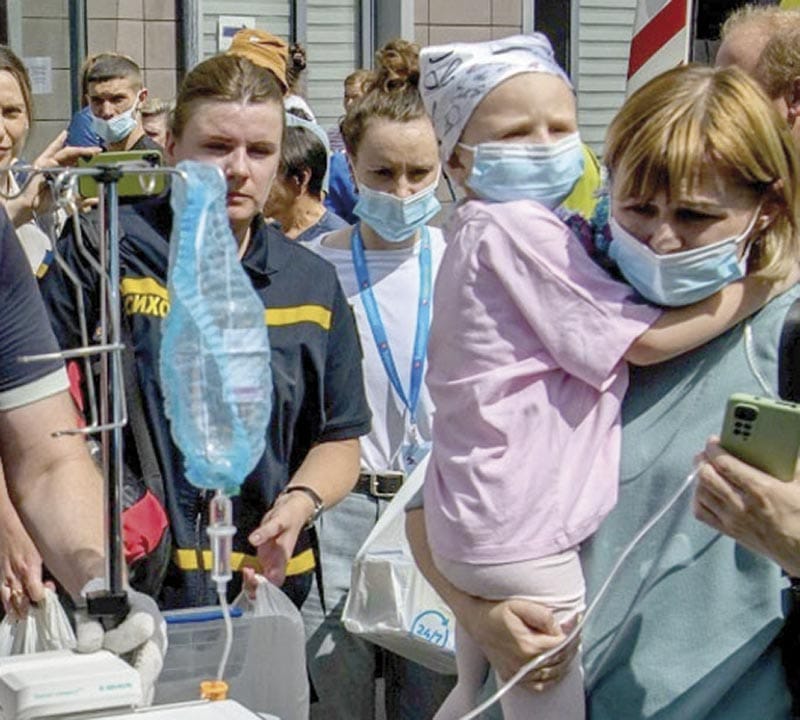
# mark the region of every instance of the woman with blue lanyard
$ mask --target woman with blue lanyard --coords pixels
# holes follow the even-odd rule
[[[440,209],[436,191],[441,172],[434,133],[417,91],[418,66],[417,47],[401,40],[388,43],[377,55],[377,67],[369,92],[350,106],[341,127],[360,196],[354,212],[360,220],[354,227],[335,231],[315,240],[308,246],[333,263],[354,312],[364,354],[365,389],[373,415],[372,432],[361,441],[361,475],[355,490],[325,516],[319,527],[327,616],[313,591],[303,610],[309,639],[308,660],[319,702],[312,706],[312,717],[369,719],[374,718],[376,647],[348,633],[341,624],[341,612],[349,586],[353,558],[392,496],[397,492],[411,468],[427,450],[433,408],[423,381],[433,282],[444,249],[441,231],[426,225]],[[384,661],[387,718],[430,718],[452,685],[452,680],[387,652]]]

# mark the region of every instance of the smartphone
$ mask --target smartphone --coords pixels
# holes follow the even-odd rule
[[[731,396],[728,401],[721,436],[721,447],[745,462],[785,482],[791,481],[794,477],[800,450],[800,404],[740,393]]]
[[[94,167],[104,165],[123,165],[123,174],[117,184],[119,197],[131,197],[155,195],[161,194],[165,190],[167,182],[167,175],[162,173],[149,174],[138,172],[124,173],[124,165],[129,164],[133,167],[140,168],[144,165],[158,167],[162,165],[162,153],[157,150],[136,150],[117,152],[103,152],[88,159],[79,158],[78,167]],[[79,177],[78,186],[80,195],[85,198],[93,198],[98,196],[98,183],[94,177],[87,175],[83,175]]]

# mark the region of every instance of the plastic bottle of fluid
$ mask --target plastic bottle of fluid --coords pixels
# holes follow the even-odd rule
[[[214,165],[185,161],[177,165],[187,179],[175,178],[170,196],[174,217],[171,239],[168,278],[170,309],[163,323],[160,356],[160,369],[166,411],[175,443],[184,455],[186,477],[195,486],[235,494],[263,453],[272,400],[272,384],[269,341],[262,302],[238,259],[236,241],[230,229],[226,208],[226,182],[220,170]]]

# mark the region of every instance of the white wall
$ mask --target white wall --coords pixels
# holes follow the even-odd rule
[[[630,41],[635,19],[636,0],[573,0],[579,3],[577,11],[577,32],[572,35],[576,38],[572,61],[572,76],[578,93],[579,123],[583,139],[600,155],[606,128],[625,99],[626,80]]]
[[[308,67],[306,74],[306,88],[307,98],[321,125],[327,128],[333,126],[343,113],[343,82],[344,78],[360,66],[360,47],[358,37],[358,25],[359,4],[357,0],[307,0],[306,11],[306,44]]]

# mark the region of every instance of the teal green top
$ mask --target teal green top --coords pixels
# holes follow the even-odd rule
[[[784,720],[789,717],[790,700],[775,639],[783,624],[783,596],[787,583],[776,564],[747,550],[693,518],[692,490],[688,490],[631,555],[583,633],[584,662],[591,720],[630,720],[641,718],[668,720]],[[632,368],[630,385],[623,408],[623,451],[618,505],[582,550],[589,599],[595,595],[630,538],[668,501],[692,469],[693,459],[710,435],[720,432],[727,397],[734,392],[764,394],[746,358],[743,324],[698,350],[655,367]],[[771,385],[777,388],[777,348],[786,310],[800,293],[797,289],[778,298],[752,319],[754,364]]]

